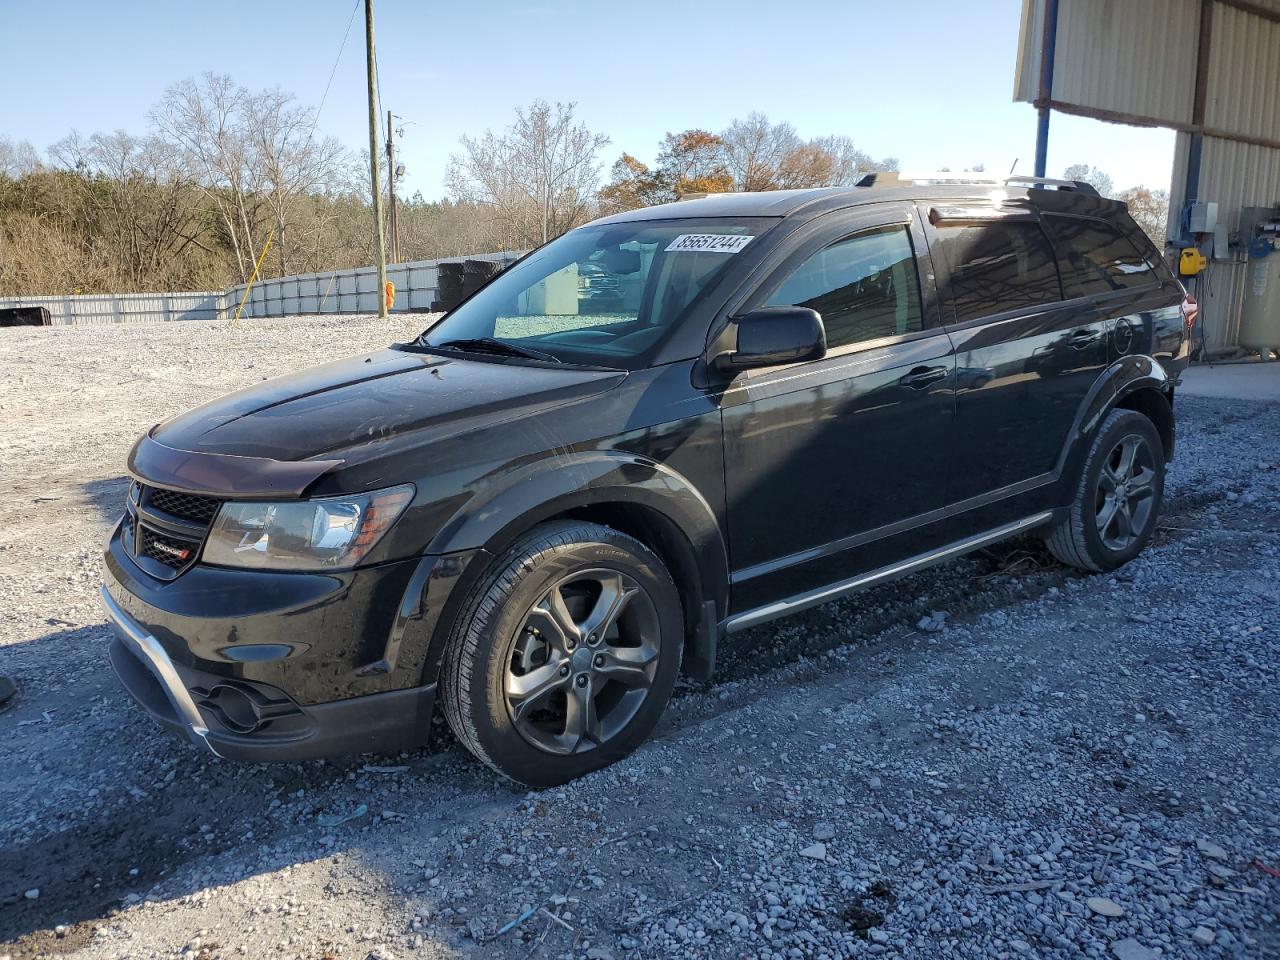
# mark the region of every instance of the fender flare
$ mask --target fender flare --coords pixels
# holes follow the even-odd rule
[[[729,613],[729,560],[721,523],[713,507],[693,483],[669,466],[627,451],[612,450],[546,458],[526,464],[489,483],[482,496],[467,503],[443,525],[426,548],[427,556],[471,555],[461,585],[463,594],[479,580],[483,568],[525,532],[542,522],[575,509],[601,504],[637,505],[659,515],[671,529],[686,539],[697,574],[703,621],[690,626],[699,632],[698,645],[711,644],[710,659],[714,658],[714,638],[702,637]],[[447,604],[451,611],[434,625],[429,643],[433,649],[428,665],[430,671],[438,660],[442,628],[458,608],[452,593]]]
[[[534,461],[512,471],[478,497],[466,503],[434,536],[425,552],[439,554],[475,549],[500,550],[533,525],[574,508],[609,502],[641,505],[666,516],[688,539],[703,566],[723,574],[722,583],[728,584],[728,558],[717,515],[702,493],[680,473],[652,459],[624,451],[595,451],[567,458],[560,456]]]
[[[1174,382],[1162,365],[1150,355],[1136,354],[1120,358],[1107,367],[1095,381],[1077,413],[1075,421],[1060,454],[1056,472],[1060,478],[1074,475],[1074,467],[1087,449],[1087,443],[1103,420],[1126,397],[1140,390],[1151,388],[1165,394]]]

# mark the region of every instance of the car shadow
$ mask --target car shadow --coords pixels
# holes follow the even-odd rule
[[[378,820],[382,808],[373,796],[388,784],[387,767],[395,771],[395,790],[447,779],[462,793],[492,794],[500,786],[494,774],[468,757],[441,722],[434,725],[428,746],[396,757],[365,755],[292,764],[241,764],[220,760],[158,729],[121,688],[107,662],[108,626],[101,624],[56,632],[0,648],[0,671],[21,677],[20,699],[0,719],[0,755],[6,768],[0,779],[0,944],[18,944],[17,957],[41,951],[27,942],[56,928],[101,920],[119,908],[146,898],[157,884],[166,880],[165,899],[360,845],[359,830],[330,830],[321,816],[351,813],[365,799],[364,825]],[[42,672],[39,665],[51,662],[82,664],[66,674]],[[175,895],[171,878],[178,872],[191,880]],[[250,864],[252,868],[238,874],[226,863]],[[328,846],[319,844],[324,834],[336,835]],[[239,850],[240,856],[219,861],[220,855]],[[181,869],[198,861],[203,869]],[[372,780],[371,793],[360,787]]]
[[[110,524],[114,524],[122,514],[129,484],[131,479],[127,474],[116,477],[86,482],[80,485],[84,499],[96,512],[101,519]]]

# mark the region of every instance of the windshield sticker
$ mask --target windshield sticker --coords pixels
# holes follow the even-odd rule
[[[740,252],[754,237],[738,235],[696,234],[685,234],[677,237],[665,248],[666,252],[711,252],[733,254]]]

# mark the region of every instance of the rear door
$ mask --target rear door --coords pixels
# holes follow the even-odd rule
[[[721,397],[734,609],[740,611],[819,587],[908,554],[932,536],[926,516],[945,504],[948,435],[952,419],[954,362],[950,341],[938,324],[928,256],[912,204],[877,205],[875,213],[831,214],[817,222],[740,308],[802,304],[821,313],[827,333],[828,353],[822,360],[743,372],[725,387]]]
[[[943,308],[956,352],[956,406],[950,499],[962,519],[966,510],[996,504],[995,508],[969,513],[968,525],[961,519],[958,532],[1013,520],[1041,506],[1029,492],[1049,490],[1080,405],[1108,361],[1106,314],[1085,297],[1064,302],[1056,255],[1035,211],[1025,207],[929,208],[930,246],[939,269]],[[1007,516],[997,505],[1007,503]]]

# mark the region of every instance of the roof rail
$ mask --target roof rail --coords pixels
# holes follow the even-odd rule
[[[1005,182],[1011,184],[1016,184],[1028,186],[1050,186],[1060,189],[1070,190],[1095,197],[1101,195],[1093,185],[1081,180],[1069,180],[1030,176],[1010,176]]]
[[[956,172],[948,171],[935,171],[931,172],[919,172],[901,176],[902,181],[909,183],[920,184],[946,185],[953,184],[984,184],[1001,185],[1005,182],[1003,178],[981,172],[967,171]]]
[[[1069,190],[1092,196],[1100,196],[1095,187],[1085,181],[1026,176],[997,177],[970,172],[953,173],[944,171],[935,173],[902,175],[892,172],[869,173],[854,184],[859,187],[874,187],[893,186],[902,184],[933,185],[987,184],[996,186],[1015,185],[1031,187],[1044,186],[1064,190]]]
[[[897,171],[879,171],[866,174],[853,184],[858,187],[893,186],[904,182]]]

